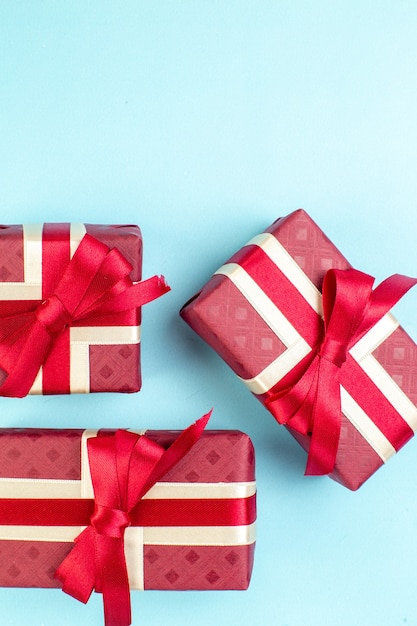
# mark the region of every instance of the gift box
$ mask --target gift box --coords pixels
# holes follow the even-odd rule
[[[373,290],[373,278],[354,269],[304,210],[298,210],[274,223],[235,254],[219,269],[197,295],[183,306],[180,315],[229,365],[249,389],[291,433],[309,453],[306,474],[326,474],[354,491],[412,437],[417,427],[417,347],[389,310],[416,280],[400,276],[391,277]]]
[[[0,585],[7,587],[61,587],[85,603],[92,589],[78,590],[76,586],[90,575],[96,591],[112,593],[112,585],[118,587],[123,565],[117,566],[120,551],[124,552],[130,589],[148,590],[206,590],[247,589],[251,575],[255,542],[256,495],[253,446],[248,436],[238,431],[202,431],[208,419],[206,415],[183,432],[148,430],[142,434],[129,431],[54,429],[1,429],[0,435]],[[109,541],[104,546],[104,556],[100,557],[101,541]],[[95,568],[89,573],[89,564],[96,560]],[[116,601],[117,615],[124,611]],[[106,572],[110,574],[110,582],[105,580]]]
[[[0,230],[0,395],[17,396],[32,394],[82,393],[107,391],[132,392],[140,390],[140,343],[141,305],[163,293],[168,289],[158,277],[141,283],[142,237],[138,226],[124,225],[56,224],[1,225]]]

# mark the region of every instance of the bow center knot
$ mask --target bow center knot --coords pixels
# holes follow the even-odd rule
[[[340,342],[327,336],[326,336],[323,341],[320,347],[318,354],[321,358],[328,360],[340,369],[346,360],[347,356],[347,346]]]
[[[131,524],[129,516],[127,512],[116,508],[112,508],[96,504],[95,509],[90,521],[98,534],[119,539],[123,537],[125,529]]]
[[[72,322],[72,317],[60,299],[56,295],[52,295],[39,306],[36,311],[36,315],[38,319],[52,336],[56,336],[63,332],[68,325]]]

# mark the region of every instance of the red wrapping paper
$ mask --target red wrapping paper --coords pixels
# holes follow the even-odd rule
[[[246,589],[251,576],[255,544],[254,529],[256,513],[255,492],[254,451],[250,438],[238,431],[205,431],[187,455],[153,487],[132,513],[132,527],[126,530],[126,555],[132,588],[175,590]],[[0,585],[6,587],[60,587],[54,573],[73,546],[73,541],[61,537],[80,534],[80,526],[87,525],[93,509],[85,453],[86,431],[70,429],[1,429],[0,438]],[[167,448],[179,434],[175,431],[146,431],[146,437]],[[63,519],[62,508],[68,498],[73,502],[70,514]],[[27,517],[25,525],[14,523],[21,514]],[[100,436],[109,436],[113,431],[99,431]]]
[[[130,225],[47,224],[43,225],[13,225],[0,227],[0,318],[11,316],[35,308],[43,300],[49,296],[85,233],[90,235],[110,248],[117,248],[132,267],[130,277],[133,282],[141,281],[142,253],[142,237],[139,227]],[[75,393],[112,391],[125,392],[137,392],[141,386],[140,363],[140,333],[141,313],[140,308],[133,308],[129,311],[98,315],[90,327],[84,322],[74,323],[70,339],[59,337],[32,388],[30,393]]]
[[[262,403],[268,403],[278,383],[289,379],[302,359],[308,354],[322,330],[321,290],[324,276],[330,268],[344,270],[352,266],[308,215],[301,209],[286,217],[278,219],[265,232],[247,244],[226,262],[195,297],[185,304],[180,313],[183,318],[228,364]],[[360,370],[360,393],[349,395],[342,389],[342,424],[335,465],[330,477],[353,490],[358,488],[412,437],[417,426],[417,388],[414,383],[417,373],[417,347],[391,314],[387,314],[351,351]],[[311,436],[301,434],[287,425],[288,430],[307,451],[310,446]]]

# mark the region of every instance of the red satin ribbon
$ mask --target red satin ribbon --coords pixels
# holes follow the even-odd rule
[[[256,495],[238,498],[230,498],[142,499],[130,513],[131,526],[154,527],[233,526],[249,525],[255,522],[256,516]],[[94,511],[94,501],[90,499],[6,498],[0,500],[0,525],[19,526],[56,526],[74,527],[87,526]]]
[[[162,278],[155,276],[145,281],[133,284],[129,276],[131,265],[116,248],[111,249],[86,233],[52,293],[33,310],[7,317],[0,318],[0,368],[4,371],[5,379],[0,386],[0,395],[18,397],[27,395],[42,365],[46,362],[51,349],[58,338],[72,324],[80,322],[87,324],[98,315],[113,314],[137,308],[161,296],[170,289]]]
[[[63,590],[85,604],[94,589],[103,594],[105,626],[129,626],[131,621],[130,592],[124,550],[124,531],[131,523],[131,512],[147,491],[171,469],[190,449],[201,435],[210,417],[210,412],[182,432],[167,450],[146,437],[125,431],[117,431],[114,436],[100,436],[88,440],[88,454],[95,499],[95,508],[88,527],[76,538],[74,547],[58,569],[56,575],[63,585]]]
[[[348,352],[398,301],[417,281],[417,279],[395,274],[384,281],[372,291],[374,278],[368,275],[353,269],[342,270],[332,269],[326,273],[322,287],[324,323],[323,333],[321,339],[310,355],[295,368],[296,382],[287,387],[280,388],[279,383],[273,390],[266,404],[278,421],[303,434],[311,435],[306,471],[306,475],[321,475],[330,473],[334,469],[339,441],[341,424],[341,406],[340,387],[344,377],[353,367],[353,359]]]

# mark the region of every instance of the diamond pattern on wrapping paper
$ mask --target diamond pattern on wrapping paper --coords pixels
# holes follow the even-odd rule
[[[215,276],[210,280],[215,290],[202,303],[196,302],[197,314],[201,316],[205,328],[213,330],[212,342],[214,346],[221,336],[221,348],[223,358],[236,373],[244,378],[249,378],[255,376],[285,351],[286,347],[249,303],[231,281],[221,276]],[[215,350],[220,347],[215,345]]]
[[[394,380],[403,390],[413,403],[417,405],[417,345],[415,345],[403,329],[399,327],[391,335],[389,345],[385,342],[380,345],[373,351],[373,355],[383,367],[387,370]]]
[[[21,431],[14,429],[1,429],[0,434],[0,444],[1,476],[15,478],[36,478],[72,480],[80,479],[81,471],[81,461],[80,442],[81,430],[62,430],[58,436],[56,432],[52,432],[48,429],[37,429]]]
[[[254,549],[249,546],[157,546],[145,546],[144,557],[145,580],[147,589],[169,589],[173,590],[196,589],[246,589],[248,584],[246,568],[242,567],[242,563],[250,559],[249,553]]]
[[[343,414],[341,420],[341,430],[335,470],[331,475],[334,479],[343,484],[347,483],[354,486],[362,484],[377,468],[383,466],[383,461],[379,456],[369,445],[359,431],[355,429]]]
[[[20,226],[20,238],[18,235],[18,226],[12,229],[8,228],[0,229],[0,282],[24,282],[23,246],[23,230]]]
[[[86,229],[88,233],[97,238],[111,249],[117,247],[126,259],[132,266],[132,271],[130,276],[133,281],[139,281],[141,277],[142,242],[141,238],[137,236],[137,230],[135,233],[129,232],[130,226],[117,227],[117,226],[94,224],[86,224]]]
[[[180,482],[196,482],[204,475],[204,482],[236,482],[253,480],[254,465],[255,461],[252,443],[244,433],[234,432],[229,436],[213,438],[215,448],[208,446],[207,436],[199,440],[193,447],[193,455],[187,455],[169,472],[161,479],[168,482],[172,480]],[[212,462],[215,457],[217,462]],[[205,434],[209,435],[210,431]]]
[[[91,392],[109,391],[130,392],[137,391],[139,378],[139,372],[138,368],[139,358],[139,344],[122,344],[120,345],[90,345],[89,349],[90,359],[90,388]]]
[[[287,250],[296,262],[310,279],[320,290],[324,276],[328,269],[345,269],[350,266],[348,262],[335,247],[326,235],[318,228],[312,228],[312,221],[304,212],[298,212],[295,219],[284,218],[280,220],[281,228],[277,231],[278,223],[276,222],[265,231],[274,234],[279,241]]]
[[[58,566],[73,547],[73,543],[61,542],[39,541],[35,542],[27,541],[10,540],[0,542],[0,558],[2,565],[0,569],[0,587],[24,587],[55,588],[61,586],[54,576]]]

